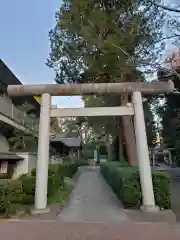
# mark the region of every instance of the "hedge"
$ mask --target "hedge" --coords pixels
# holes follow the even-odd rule
[[[2,213],[6,216],[16,212],[16,210],[17,206],[21,204],[23,195],[22,187],[21,186],[21,182],[18,180],[12,180],[14,181],[9,181],[5,182],[3,181],[0,185],[0,213]]]
[[[140,184],[140,180],[138,168],[119,164],[110,162],[111,163],[105,163],[101,164],[100,169],[101,173],[107,182],[121,201],[125,208],[139,208],[142,203],[142,196]],[[153,185],[156,205],[157,205],[162,209],[171,209],[171,197],[170,184],[170,180],[169,176],[164,173],[160,172],[153,172],[152,175]]]
[[[27,175],[25,174],[20,176],[19,179],[15,180],[1,180],[0,183],[0,213],[5,215],[6,216],[13,214],[14,214],[20,205],[32,205],[34,202],[35,189],[36,175],[36,171],[37,170],[33,169],[31,175]],[[56,164],[52,165],[49,165],[48,174],[48,198],[50,198],[55,194],[56,194],[59,189],[59,188],[64,186],[64,177],[68,177],[71,178],[76,172],[78,168],[78,164],[69,164],[67,165]]]

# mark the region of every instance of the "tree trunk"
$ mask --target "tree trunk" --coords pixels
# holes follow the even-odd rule
[[[128,158],[128,162],[132,165],[136,165],[137,163],[136,143],[135,138],[134,128],[131,116],[122,116],[122,123],[124,131],[124,137],[126,145],[126,147]],[[128,94],[122,94],[121,97],[121,105],[126,105],[128,102]]]
[[[119,152],[119,161],[120,161],[124,160],[124,156],[123,145],[123,127],[121,122],[120,124],[119,132],[118,141],[119,145],[119,149],[118,154]]]

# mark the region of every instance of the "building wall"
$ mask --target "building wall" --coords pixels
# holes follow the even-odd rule
[[[15,179],[19,177],[19,176],[23,174],[27,174],[30,173],[33,168],[36,168],[37,156],[38,155],[31,153],[25,152],[23,153],[15,153],[19,156],[23,158],[24,158],[24,160],[17,162],[17,163],[14,170],[13,179]]]
[[[27,174],[28,172],[28,157],[27,153],[16,153],[17,155],[25,159],[17,162],[15,167],[14,169],[14,173],[12,178],[15,179],[19,177],[19,176],[23,174]]]
[[[36,168],[37,160],[37,154],[33,153],[28,153],[29,160],[28,161],[28,172],[31,172],[32,169]]]
[[[8,95],[4,93],[0,95],[0,111],[4,113],[4,114],[8,116],[12,116],[12,101],[8,96]]]
[[[9,144],[5,136],[3,136],[0,132],[0,152],[8,152],[9,150]]]

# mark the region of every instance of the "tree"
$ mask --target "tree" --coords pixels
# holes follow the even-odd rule
[[[162,128],[162,135],[165,146],[168,147],[174,148],[176,153],[177,159],[179,159],[180,155],[180,80],[179,76],[180,72],[180,55],[178,50],[177,52],[173,52],[171,56],[167,58],[167,68],[163,68],[158,75],[160,81],[161,81],[168,76],[169,78],[170,76],[173,81],[176,89],[176,93],[169,94],[164,96],[164,103],[156,106],[156,111],[159,116],[161,120]],[[178,162],[177,161],[178,165],[180,164],[179,160]]]
[[[15,130],[12,137],[8,138],[8,141],[10,146],[10,150],[13,151],[22,151],[33,152],[37,152],[37,146],[38,142],[37,137],[21,131]]]
[[[60,122],[58,118],[54,117],[50,119],[50,130],[52,134],[54,134],[52,133],[58,134],[62,132],[62,130],[60,126]]]
[[[136,68],[144,65],[144,62],[154,62],[156,57],[157,50],[155,45],[162,36],[161,30],[163,23],[163,15],[156,6],[146,1],[133,0],[123,1],[94,1],[96,0],[86,1],[64,0],[60,9],[56,14],[56,26],[49,32],[51,47],[50,55],[47,62],[48,66],[54,69],[56,73],[56,83],[64,83],[113,82],[142,80],[142,72]],[[122,118],[122,122],[124,127],[124,132],[129,160],[132,164],[136,155],[134,134],[132,120],[127,116]],[[126,95],[121,97],[112,95],[108,96],[96,96],[96,104],[100,98],[105,106],[113,106],[122,104],[126,104],[130,97]],[[110,134],[114,134],[114,132],[120,131],[120,119],[110,118],[110,122],[106,119],[101,121],[103,129]],[[136,58],[136,64],[131,60]],[[89,105],[85,99],[85,104]]]

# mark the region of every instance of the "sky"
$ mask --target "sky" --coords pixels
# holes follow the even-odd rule
[[[25,0],[27,1],[19,0],[0,0],[0,57],[18,78],[23,84],[27,84],[54,83],[54,73],[52,69],[48,68],[45,64],[50,49],[49,45],[48,32],[55,24],[55,13],[61,4],[61,0]],[[57,104],[60,107],[81,107],[83,104],[80,97],[53,97],[53,104]],[[169,40],[168,49],[173,49]],[[169,0],[166,1],[168,4]]]
[[[55,24],[55,12],[60,7],[61,1],[59,0],[19,0],[0,0],[0,57],[23,84],[41,84],[54,83],[54,73],[52,69],[48,68],[45,64],[50,49],[49,45],[48,32]],[[83,104],[80,97],[53,97],[53,104],[56,104],[60,107],[81,107]]]

